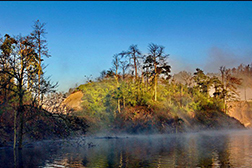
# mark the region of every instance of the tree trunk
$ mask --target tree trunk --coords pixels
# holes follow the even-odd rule
[[[18,148],[21,149],[22,149],[23,134],[24,118],[23,120],[24,114],[24,108],[22,104],[19,108],[18,112],[20,116],[20,128],[18,137],[19,139],[18,144]]]
[[[119,97],[117,102],[118,106],[118,113],[122,112],[120,110],[120,101]]]
[[[123,96],[123,106],[125,109],[125,96]]]
[[[183,87],[182,89],[182,84],[180,84],[180,107],[183,107],[182,100],[182,93],[183,89],[182,91]]]
[[[17,142],[17,112],[15,109],[14,114],[14,138],[13,147],[15,153]]]
[[[38,43],[39,47],[38,45],[39,49],[38,47],[39,59],[39,64],[38,69],[39,67],[38,74],[38,103],[40,106],[40,82],[41,78],[40,80],[41,76],[41,47],[40,36],[40,32],[38,32]]]
[[[19,127],[20,125],[18,136],[19,141],[18,142],[18,148],[21,149],[22,147],[23,135],[23,131],[24,119],[23,121],[24,113],[23,98],[24,94],[23,96],[22,83],[24,82],[21,82],[24,80],[19,81],[19,88],[18,86],[19,92],[19,101],[18,114],[20,123]]]
[[[6,102],[8,98],[7,97],[7,83],[6,85],[3,90],[4,90],[4,100],[2,101]]]
[[[30,90],[30,82],[28,77],[27,84],[27,90]]]
[[[27,90],[29,91],[31,86],[30,81],[31,83],[31,75],[29,71],[28,75],[29,74],[27,77]],[[27,69],[29,69],[31,66],[30,60],[28,63]]]
[[[154,101],[157,101],[157,78],[155,74],[155,78],[154,91]]]
[[[154,101],[157,101],[157,69],[156,60],[154,60],[155,73],[154,78]]]
[[[168,89],[169,93],[169,98],[168,96],[169,101],[168,101],[170,105],[172,104],[171,99],[171,94],[172,96],[171,91],[171,86],[169,84],[169,91]]]
[[[147,74],[146,81],[147,79],[146,83],[146,87],[148,91],[148,84],[149,78],[148,77],[149,75],[147,71]]]
[[[118,96],[117,101],[117,107],[118,113],[122,112],[120,110],[120,99]],[[116,75],[114,77],[116,81],[117,87],[117,91],[119,87],[118,75],[117,74],[117,68],[116,71]]]
[[[225,87],[224,74],[225,71],[221,69],[222,85],[222,92],[224,92],[223,95],[223,99],[224,109],[224,113],[226,113],[226,103],[225,98],[226,94],[225,96],[226,93],[223,91],[225,91]]]
[[[137,80],[137,70],[136,59],[134,55],[134,62],[135,74],[135,83]]]

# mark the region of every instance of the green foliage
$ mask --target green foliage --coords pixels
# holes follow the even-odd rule
[[[182,130],[185,118],[191,120],[195,117],[205,123],[212,122],[207,117],[211,117],[210,113],[224,111],[225,104],[222,100],[222,95],[225,90],[223,90],[221,81],[215,76],[212,77],[207,75],[200,69],[196,69],[194,75],[190,80],[190,74],[186,74],[186,81],[182,83],[174,80],[169,81],[158,77],[159,84],[156,85],[157,93],[157,101],[153,101],[154,89],[154,82],[146,82],[142,79],[132,80],[136,76],[130,75],[121,76],[118,74],[115,78],[115,73],[108,75],[104,72],[101,78],[95,81],[90,81],[84,85],[80,85],[77,89],[82,91],[84,93],[82,106],[84,110],[78,115],[84,114],[96,119],[96,122],[105,121],[106,125],[110,125],[115,128],[121,129],[127,132],[150,132],[154,130],[164,132],[168,130],[172,132]],[[213,95],[208,94],[211,88],[214,89]],[[120,106],[121,111],[118,111],[118,106]]]
[[[204,73],[201,69],[197,68],[195,73],[194,74],[194,80],[197,85],[196,86],[198,90],[207,96],[208,96],[209,89],[212,83],[211,82],[210,77],[209,77],[206,75]]]
[[[34,32],[24,37],[20,35],[15,37],[10,37],[7,33],[5,36],[5,41],[1,40],[0,47],[0,76],[1,80],[0,84],[0,88],[1,98],[3,92],[3,104],[7,104],[13,106],[14,112],[14,120],[13,124],[14,130],[14,141],[13,146],[15,150],[17,141],[18,143],[18,147],[22,149],[22,144],[25,124],[26,120],[25,111],[25,105],[29,104],[33,106],[39,105],[41,109],[42,105],[41,100],[43,100],[43,94],[53,91],[57,84],[53,86],[50,82],[49,79],[45,79],[43,71],[44,69],[41,64],[42,60],[40,55],[45,55],[49,57],[48,53],[47,55],[48,50],[46,45],[46,41],[41,39],[40,36],[43,36],[45,32],[43,28],[44,24],[41,25],[39,21],[37,21],[34,28]]]
[[[83,106],[85,112],[89,115],[93,117],[97,117],[102,120],[108,121],[113,117],[115,113],[116,105],[115,98],[119,97],[116,91],[116,86],[113,80],[104,80],[100,82],[92,82],[82,85],[80,85],[77,89],[82,91],[84,93],[82,106]]]
[[[36,114],[42,107],[43,95],[52,91],[57,84],[53,86],[44,76],[42,65],[43,60],[42,57],[50,57],[45,40],[41,39],[41,35],[45,34],[44,25],[37,21],[34,26],[34,30],[29,36],[13,38],[6,34],[4,40],[0,39],[0,71],[1,83],[0,81],[1,105],[7,102],[8,106],[0,109],[0,119],[3,120],[3,116],[6,115],[6,108],[12,106],[10,118],[14,118],[14,142],[16,137],[17,129],[19,129],[20,145],[22,145],[23,130],[31,129],[33,138],[41,138],[41,130],[46,137],[52,129],[57,134],[70,134],[66,127],[75,129],[84,122],[77,117],[87,117],[94,123],[99,123],[99,127],[109,127],[119,128],[125,131],[134,133],[141,132],[151,132],[155,130],[166,132],[169,126],[171,133],[180,129],[182,130],[184,122],[189,118],[196,118],[200,123],[211,125],[214,117],[218,116],[221,111],[226,113],[226,101],[235,98],[237,94],[237,86],[241,85],[241,81],[237,76],[242,73],[244,78],[249,78],[252,73],[252,69],[249,65],[245,67],[239,66],[237,70],[220,67],[221,77],[205,74],[201,69],[197,68],[193,76],[185,70],[176,75],[181,80],[170,79],[171,66],[167,62],[168,55],[164,53],[164,47],[151,43],[148,48],[149,52],[147,56],[143,56],[135,44],[130,46],[128,51],[113,56],[112,66],[109,70],[101,72],[101,76],[95,81],[88,79],[86,84],[81,85],[75,89],[83,92],[82,104],[83,110],[75,113],[71,117],[51,118]],[[33,112],[36,107],[35,121],[27,119],[29,112]],[[243,84],[246,87],[250,87],[249,80]],[[209,95],[210,89],[214,89],[213,95]],[[75,90],[69,89],[69,94]],[[42,129],[48,125],[47,130]],[[24,109],[27,107],[32,107],[29,109]],[[55,122],[51,126],[50,122]],[[9,130],[13,130],[12,126]],[[66,121],[64,124],[62,120]]]

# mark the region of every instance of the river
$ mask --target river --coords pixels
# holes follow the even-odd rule
[[[150,167],[148,168],[191,167],[251,167],[252,163],[252,130],[244,130],[236,131],[226,130],[224,131],[204,131],[196,133],[189,133],[165,135],[160,135],[118,136],[118,138],[88,137],[84,138],[74,138],[70,140],[41,141],[25,146],[22,151],[15,153],[15,158],[12,148],[0,148],[0,167],[8,168],[9,167],[22,167],[26,168],[41,167],[68,167],[107,168],[112,167],[121,168]]]

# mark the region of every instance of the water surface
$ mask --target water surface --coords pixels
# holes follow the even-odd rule
[[[250,167],[252,164],[252,130],[244,130],[242,131],[210,131],[195,133],[188,133],[173,135],[132,136],[118,136],[118,139],[90,138],[76,138],[69,140],[45,141],[41,141],[37,142],[32,145],[28,145],[20,152],[16,152],[15,157],[11,148],[0,148],[0,167],[42,167],[78,167],[97,168],[120,167],[120,168],[147,167],[154,168],[183,167]]]

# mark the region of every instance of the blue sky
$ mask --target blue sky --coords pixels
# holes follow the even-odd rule
[[[157,2],[151,1],[119,1],[115,2],[109,1],[94,2],[78,1],[73,2],[68,1],[16,2],[0,1],[0,34],[19,35],[17,34],[28,35],[32,30],[33,21],[39,20],[46,23],[47,38],[49,51],[52,56],[51,58],[45,58],[45,64],[48,64],[46,71],[47,76],[51,76],[51,80],[55,82],[59,81],[59,91],[66,91],[70,88],[85,82],[85,75],[92,75],[93,79],[99,76],[101,71],[110,68],[113,55],[127,49],[132,44],[136,44],[143,54],[148,52],[147,48],[149,43],[153,43],[165,46],[165,52],[170,55],[168,61],[172,67],[172,73],[176,73],[182,70],[187,70],[192,72],[198,67],[208,72],[217,72],[220,65],[231,66],[235,66],[241,63],[248,64],[252,62],[252,2],[226,2],[222,1],[212,2],[179,2],[161,1]]]

